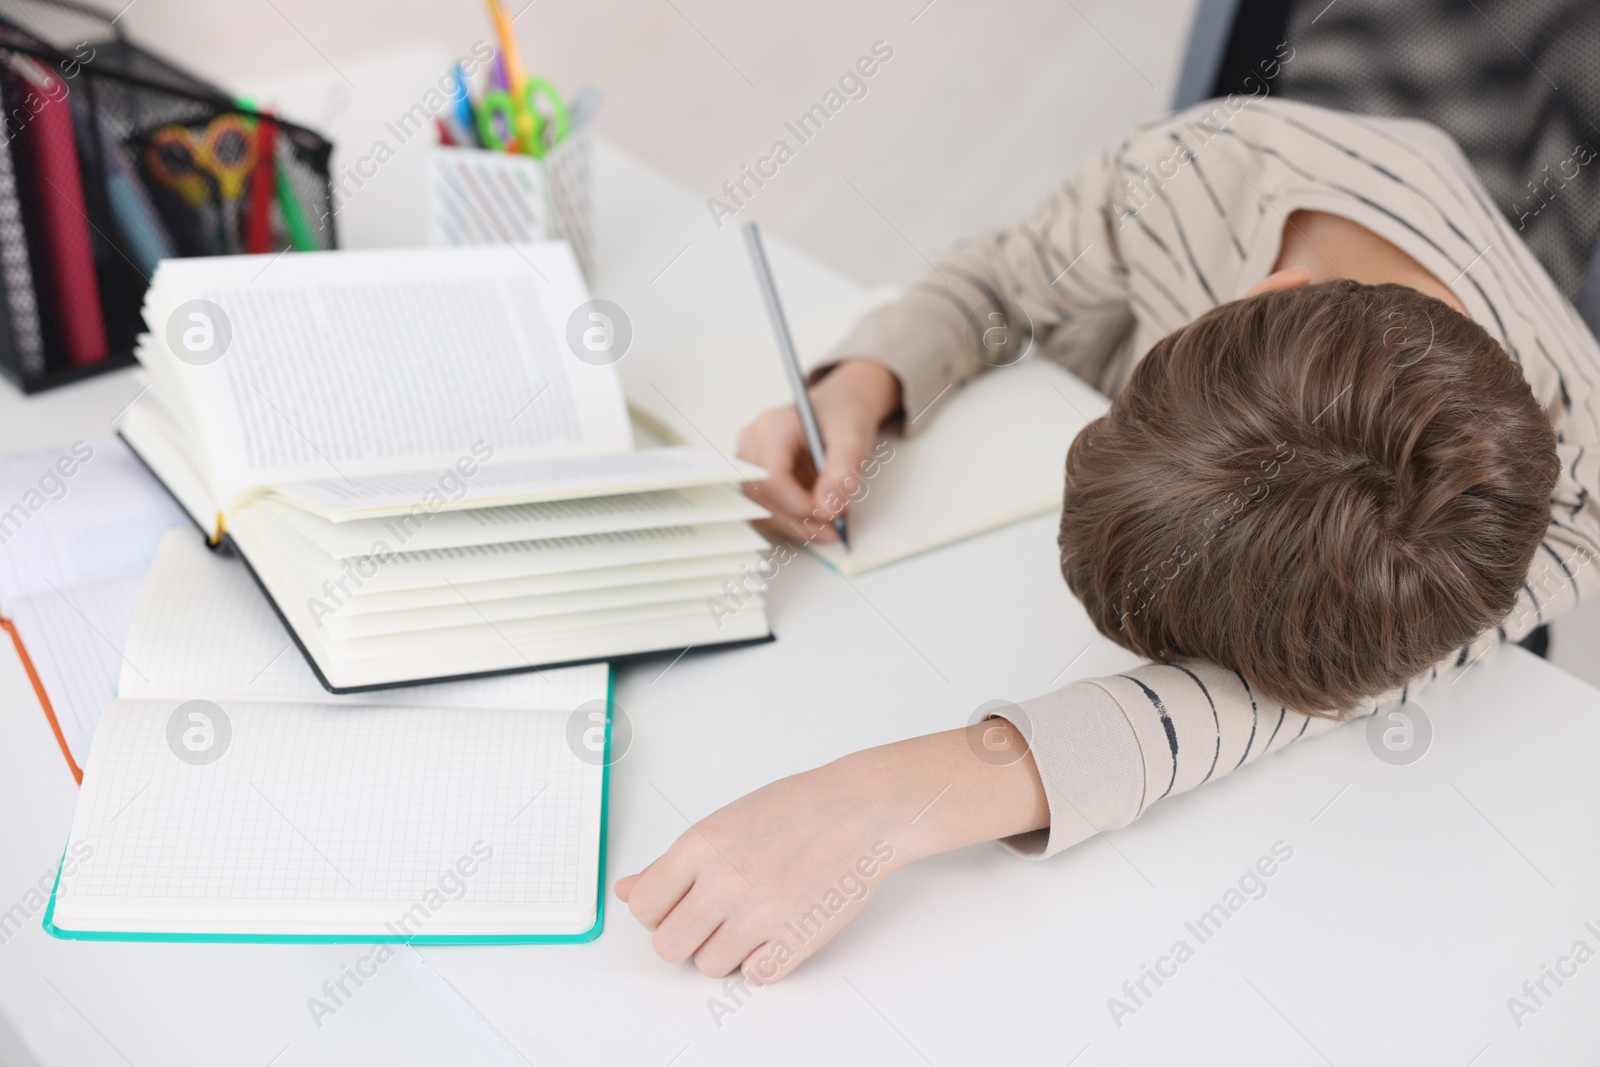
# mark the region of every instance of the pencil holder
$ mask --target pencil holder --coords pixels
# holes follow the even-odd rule
[[[456,245],[552,240],[568,241],[587,280],[593,278],[592,179],[592,142],[587,128],[579,127],[541,158],[482,149],[435,145],[428,160],[427,224],[430,243]]]
[[[0,372],[24,392],[35,392],[133,363],[143,297],[156,265],[162,258],[332,247],[329,183],[330,143],[312,131],[239,107],[220,90],[131,44],[104,14],[58,0],[10,0],[0,12],[0,358]]]
[[[592,140],[587,127],[578,129],[548,153],[545,159],[557,229],[555,236],[569,241],[587,281],[593,281]]]

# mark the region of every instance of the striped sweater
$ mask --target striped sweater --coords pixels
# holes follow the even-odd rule
[[[1112,395],[1156,341],[1216,305],[1239,298],[1274,269],[1287,216],[1304,208],[1350,219],[1396,245],[1451,288],[1468,312],[1516,359],[1555,429],[1562,468],[1546,537],[1511,617],[1406,687],[1347,713],[1359,716],[1468,669],[1494,645],[1522,637],[1597,588],[1594,554],[1600,551],[1600,507],[1587,488],[1600,483],[1600,346],[1488,197],[1458,146],[1437,128],[1417,121],[1352,116],[1276,99],[1235,97],[1206,103],[1136,129],[1062,184],[1026,222],[960,246],[898,301],[864,318],[829,358],[865,357],[889,366],[900,378],[908,427],[986,365],[975,345],[974,317],[999,307],[1026,314],[1039,352]],[[1006,843],[1022,855],[1045,856],[1137,818],[1147,807],[1336,724],[1261,700],[1243,675],[1205,662],[1152,663],[1116,676],[1085,679],[1022,702],[1018,726],[1028,738],[1048,796],[1051,827]],[[1013,354],[987,352],[987,363],[1005,363]]]

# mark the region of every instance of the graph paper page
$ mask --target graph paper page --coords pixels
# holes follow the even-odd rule
[[[570,745],[566,714],[509,710],[244,704],[199,706],[174,700],[117,700],[107,707],[93,747],[68,849],[84,859],[62,874],[54,922],[64,930],[433,936],[583,930],[594,922],[603,768]],[[172,736],[174,716],[182,727],[200,729],[192,752]]]

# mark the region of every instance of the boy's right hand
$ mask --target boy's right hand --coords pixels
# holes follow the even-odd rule
[[[826,452],[824,470],[818,475],[812,462],[796,406],[788,405],[768,410],[742,430],[738,444],[738,456],[763,468],[770,474],[768,481],[745,483],[746,494],[770,510],[774,517],[756,525],[768,534],[802,541],[837,542],[831,521],[845,506],[861,481],[861,462],[874,447],[881,424],[901,407],[901,389],[898,377],[884,365],[860,358],[842,362],[809,392]]]

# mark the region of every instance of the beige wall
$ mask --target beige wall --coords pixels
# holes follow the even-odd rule
[[[750,201],[746,215],[836,268],[868,284],[908,281],[949,242],[1023,215],[1059,176],[1130,124],[1161,111],[1170,100],[1195,0],[938,0],[918,13],[925,0],[838,0],[732,3],[715,0],[536,0],[515,22],[525,62],[566,89],[590,83],[606,94],[598,129],[706,198],[784,137],[796,153]],[[363,54],[407,43],[428,42],[461,52],[490,32],[484,7],[473,0],[136,0],[121,19],[133,37],[229,87],[249,84],[278,69],[355,63]],[[846,70],[881,39],[894,55],[868,82],[866,97],[847,103],[816,138],[802,146],[782,125],[821,100]],[[526,1],[505,0],[514,14]]]

